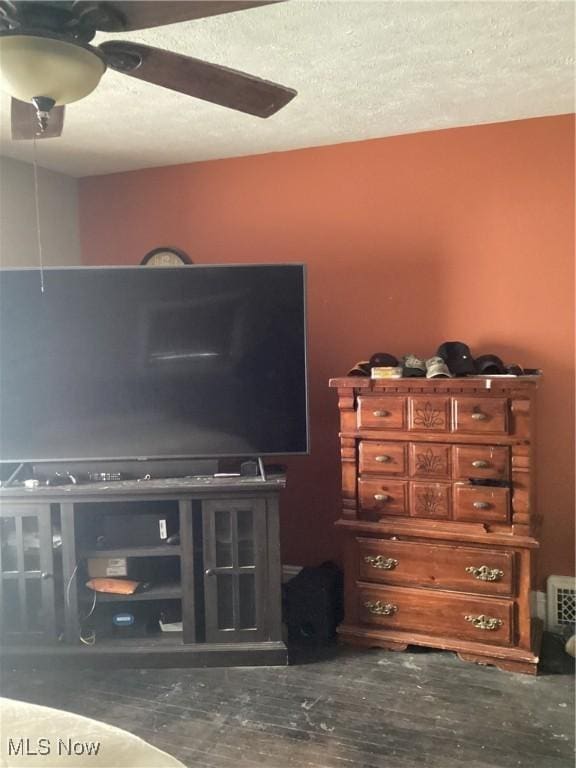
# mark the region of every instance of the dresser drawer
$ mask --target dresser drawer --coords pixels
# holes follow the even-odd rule
[[[410,443],[409,450],[409,460],[410,476],[417,478],[425,478],[450,479],[451,453],[451,446],[447,445],[428,443]]]
[[[487,523],[491,522],[508,523],[510,516],[510,494],[508,488],[503,488],[483,486],[473,486],[454,484],[453,516],[455,520]]]
[[[410,482],[410,515],[413,517],[436,519],[446,519],[450,518],[451,501],[451,485],[444,483],[428,482]]]
[[[407,483],[402,481],[388,480],[384,478],[374,479],[359,478],[358,483],[358,491],[361,510],[382,516],[389,515],[408,515],[407,490]]]
[[[374,473],[383,474],[402,475],[406,474],[406,445],[402,443],[398,443],[374,441],[361,441],[359,447],[359,469],[360,473]]]
[[[408,427],[410,431],[441,432],[447,432],[450,426],[450,402],[448,397],[433,396],[409,397],[408,402]]]
[[[452,399],[453,411],[453,432],[461,432],[485,434],[506,434],[508,427],[508,401],[504,398],[489,398],[457,397]]]
[[[489,478],[506,480],[509,476],[509,449],[505,447],[485,446],[454,446],[454,479],[483,478]]]
[[[494,595],[512,596],[514,591],[514,552],[426,543],[357,538],[358,554],[358,576],[361,581],[406,586],[434,588]]]
[[[372,587],[360,584],[357,595],[360,621],[364,624],[386,629],[419,633],[427,635],[448,637],[484,643],[493,643],[501,645],[510,645],[514,637],[513,618],[513,602],[502,598],[480,597],[454,593],[399,587]]]
[[[357,419],[358,428],[365,429],[365,428],[387,430],[392,429],[401,430],[405,428],[405,409],[406,407],[405,398],[392,397],[358,396]]]

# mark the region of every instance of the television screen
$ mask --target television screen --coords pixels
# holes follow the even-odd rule
[[[0,459],[4,462],[21,462],[240,456],[301,453],[308,451],[304,266],[285,265],[83,268],[44,269],[43,292],[39,269],[0,271]]]

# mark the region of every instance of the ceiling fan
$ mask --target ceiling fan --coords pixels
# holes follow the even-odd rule
[[[271,116],[295,97],[296,90],[222,66],[166,50],[127,41],[106,41],[97,46],[89,44],[97,32],[124,32],[155,27],[272,4],[283,0],[124,0],[116,1],[66,0],[0,0],[0,88],[12,96],[11,113],[12,139],[48,138],[60,136],[63,128],[65,105],[83,98],[95,89],[107,68],[141,80],[226,107],[263,118]]]

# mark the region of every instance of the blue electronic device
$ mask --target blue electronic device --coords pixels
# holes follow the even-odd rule
[[[135,623],[135,616],[131,613],[125,612],[112,614],[112,621],[115,627],[132,627]]]

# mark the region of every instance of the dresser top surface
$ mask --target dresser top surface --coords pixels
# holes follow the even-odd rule
[[[542,376],[484,376],[453,378],[435,378],[431,379],[414,377],[406,378],[382,379],[372,379],[370,377],[354,376],[331,378],[328,385],[332,388],[351,388],[365,392],[388,392],[394,394],[411,390],[430,392],[447,391],[461,392],[482,390],[489,391],[500,391],[519,390],[532,391],[539,386]]]

